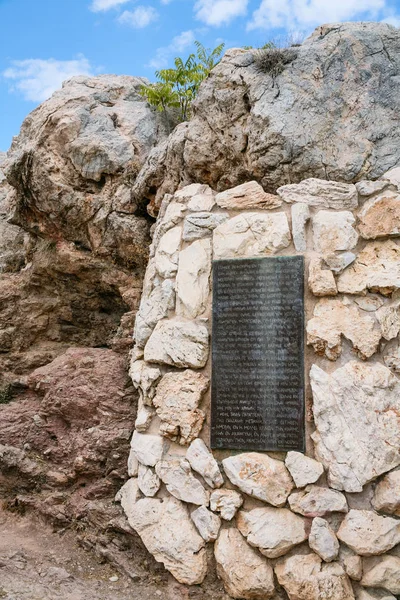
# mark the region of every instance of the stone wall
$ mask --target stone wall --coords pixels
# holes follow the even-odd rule
[[[128,466],[129,479],[117,495],[132,528],[139,534],[148,550],[183,584],[200,584],[211,567],[208,550],[213,547],[218,572],[231,598],[308,600],[391,599],[400,592],[400,399],[400,348],[397,340],[400,329],[400,247],[395,238],[400,235],[400,170],[394,168],[380,181],[361,181],[356,185],[313,179],[279,188],[276,195],[268,194],[254,181],[217,194],[206,185],[192,184],[164,198],[156,226],[135,329],[135,340],[130,375],[141,397]],[[275,255],[304,254],[306,266],[306,397],[307,453],[210,452],[210,379],[211,275],[213,259]]]

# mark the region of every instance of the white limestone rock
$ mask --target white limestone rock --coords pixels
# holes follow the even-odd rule
[[[167,449],[166,439],[161,436],[156,435],[144,434],[134,431],[131,442],[131,448],[140,463],[144,465],[154,467],[158,461],[160,461]]]
[[[232,598],[244,600],[265,600],[272,597],[274,593],[274,577],[272,568],[268,562],[257,554],[245,541],[239,532],[235,528],[222,529],[214,549],[217,566],[217,573],[224,583],[225,589]]]
[[[209,345],[207,328],[203,325],[198,323],[182,320],[180,317],[167,320],[163,320],[158,322],[144,349],[144,357],[146,361],[169,365],[179,367],[185,367],[200,368],[204,367],[208,359]]]
[[[269,558],[276,558],[285,554],[294,547],[303,542],[308,538],[307,521],[285,508],[257,508],[248,512],[240,511],[237,518],[237,526],[240,532],[246,537],[249,544],[259,549],[261,553]]]
[[[137,477],[138,474],[139,462],[134,452],[131,447],[128,459],[128,473],[129,477]]]
[[[355,222],[355,218],[350,211],[330,212],[332,211],[321,210],[312,218],[314,249],[323,254],[338,251],[347,251],[353,249],[356,245],[358,241],[358,233],[352,226]]]
[[[400,594],[400,558],[396,556],[386,555],[386,556],[364,559],[363,564],[363,577],[360,584],[367,587],[382,588],[396,595]]]
[[[160,487],[161,483],[159,478],[152,468],[140,464],[138,471],[138,485],[140,490],[144,495],[148,497],[152,497],[156,495]]]
[[[168,230],[160,239],[155,254],[155,266],[158,273],[161,277],[168,278],[174,277],[177,271],[180,245],[181,245],[182,231],[182,226],[177,226]]]
[[[204,312],[210,292],[211,256],[211,239],[203,239],[195,241],[180,252],[178,269],[176,281],[177,305],[177,314],[189,318],[195,318]]]
[[[189,210],[194,212],[199,211],[211,211],[215,203],[215,194],[209,186],[205,184],[191,184],[177,191],[174,196],[175,200],[186,202]]]
[[[279,507],[284,505],[294,485],[289,473],[283,462],[272,458],[265,454],[251,452],[228,457],[222,461],[224,470],[231,483],[236,486],[243,492],[258,499]]]
[[[314,459],[306,456],[302,453],[294,451],[291,451],[286,454],[285,464],[290,473],[290,474],[294,481],[297,488],[302,488],[310,484],[314,483],[320,478],[324,471],[323,465]]]
[[[203,440],[197,437],[190,445],[186,453],[186,458],[189,462],[192,469],[201,475],[208,485],[212,488],[218,488],[223,485],[224,481],[217,462],[211,452],[207,447]]]
[[[309,544],[311,549],[315,552],[326,562],[331,562],[337,558],[339,551],[339,542],[334,532],[326,520],[316,516],[313,520],[309,537]]]
[[[209,385],[209,379],[200,373],[188,369],[182,372],[170,372],[165,374],[158,385],[156,394],[153,401],[157,414],[161,420],[160,430],[161,434],[182,445],[189,444],[198,436],[202,428],[205,417],[205,413],[198,408],[203,396]]]
[[[221,519],[216,515],[209,510],[204,506],[200,506],[191,513],[191,517],[194,523],[202,538],[207,542],[214,541],[217,539],[218,535],[221,525]]]
[[[397,337],[400,331],[400,313],[399,309],[400,305],[400,301],[398,300],[386,306],[380,307],[376,312],[376,317],[380,324],[382,332],[382,336],[388,341]]]
[[[118,492],[115,497],[115,501],[120,503],[128,520],[131,518],[134,513],[136,503],[141,497],[137,479],[135,478],[130,478],[122,487]]]
[[[323,258],[326,265],[336,274],[340,273],[351,264],[355,261],[357,255],[352,252],[344,252],[342,253],[333,253],[325,254]]]
[[[355,262],[340,275],[337,281],[338,291],[342,293],[357,294],[365,295],[366,291],[379,292],[384,295],[388,295],[400,288],[400,248],[393,240],[388,240],[383,242],[372,242],[366,245],[364,249],[360,252]]]
[[[400,197],[398,193],[390,190],[385,190],[377,196],[370,199],[365,202],[358,214],[359,223],[358,228],[363,239],[375,239],[388,236],[400,236]]]
[[[393,185],[399,188],[400,184],[400,167],[396,166],[385,173],[381,178],[381,179],[389,182]]]
[[[371,196],[380,192],[386,188],[390,185],[389,181],[378,180],[376,181],[363,180],[355,184],[357,191],[360,196],[365,197]]]
[[[323,296],[333,296],[337,295],[337,286],[332,271],[328,269],[322,269],[322,259],[318,258],[312,258],[309,265],[308,285],[313,295],[318,297]]]
[[[283,586],[287,593],[290,600],[354,600],[354,593],[349,579],[340,564],[336,562],[328,564],[323,564],[320,557],[313,553],[306,555],[296,555],[288,557],[279,561],[275,568],[275,572],[279,583]]]
[[[342,344],[341,339],[342,335],[352,343],[360,358],[370,358],[378,349],[381,336],[381,330],[375,319],[371,316],[359,311],[358,307],[346,298],[323,298],[315,305],[313,318],[307,322],[307,344],[312,346],[317,354],[324,356],[330,360],[335,360],[342,354]]]
[[[218,259],[263,256],[274,254],[290,244],[290,234],[288,221],[285,212],[275,213],[244,213],[232,218],[218,226],[213,233],[214,258]]]
[[[225,214],[212,213],[208,212],[200,212],[188,215],[184,220],[183,233],[183,241],[190,241],[211,236],[214,229],[219,225],[229,219],[229,215]]]
[[[135,429],[141,433],[147,431],[155,414],[155,410],[152,408],[145,405],[140,398],[138,408],[137,417],[135,421]]]
[[[398,426],[398,415],[400,411],[400,383],[390,370],[378,363],[366,364],[351,360],[343,367],[330,374],[326,373],[316,365],[312,366],[310,376],[313,395],[313,411],[316,430],[312,437],[315,443],[316,458],[321,461],[328,472],[328,482],[331,487],[349,492],[361,492],[365,484],[400,464],[400,430]]]
[[[398,345],[388,349],[384,354],[383,358],[385,365],[397,374],[400,374],[400,346]]]
[[[175,308],[175,283],[171,279],[167,279],[152,289],[150,296],[143,296],[135,319],[134,334],[134,339],[137,345],[143,349],[154,328],[158,321],[168,316],[169,312]]]
[[[337,537],[359,555],[364,556],[369,556],[382,554],[392,548],[400,542],[400,521],[391,517],[385,517],[378,515],[372,511],[351,509],[343,521],[337,533]]]
[[[159,477],[166,485],[168,491],[176,498],[185,502],[198,505],[209,505],[209,493],[203,486],[199,480],[195,478],[191,470],[189,462],[186,459],[178,457],[169,457],[157,463],[156,468],[156,472]]]
[[[288,499],[291,510],[304,516],[309,517],[321,517],[333,512],[347,512],[348,509],[346,497],[341,492],[327,488],[314,485],[309,485],[303,490],[299,490],[292,493]]]
[[[362,577],[362,561],[361,557],[355,554],[350,554],[343,557],[343,566],[346,572],[351,579],[356,581],[360,581]]]
[[[135,388],[139,390],[140,398],[146,406],[152,406],[152,400],[154,397],[157,383],[161,377],[161,370],[157,367],[148,365],[144,360],[134,360],[131,365],[129,373]]]
[[[358,199],[356,187],[354,185],[313,178],[309,178],[297,184],[290,184],[278,188],[277,192],[282,199],[288,203],[304,203],[310,206],[315,206],[319,208],[328,208],[340,210],[351,210],[358,207]]]
[[[250,181],[219,193],[216,196],[215,201],[219,207],[231,210],[267,209],[274,209],[281,206],[282,202],[280,197],[272,194],[266,193],[261,186],[255,181]]]
[[[238,509],[243,503],[243,499],[241,495],[234,490],[226,489],[219,489],[211,492],[210,501],[210,507],[212,511],[219,512],[223,519],[229,521],[233,519]]]
[[[374,492],[374,496],[372,502],[373,507],[378,511],[397,516],[400,516],[400,469],[386,474],[377,485]]]
[[[147,549],[157,561],[163,563],[166,569],[181,583],[188,585],[194,585],[202,583],[207,572],[207,561],[204,541],[198,533],[183,503],[173,497],[162,500],[147,498],[140,500],[135,504],[133,512],[129,519],[130,526],[138,533]]]
[[[354,301],[361,310],[368,312],[375,312],[384,304],[384,300],[381,296],[369,294],[367,296],[361,297],[354,297]]]
[[[293,204],[291,208],[292,228],[292,235],[295,248],[298,252],[305,252],[307,249],[306,230],[305,229],[307,221],[310,219],[310,211],[308,205],[300,202]]]

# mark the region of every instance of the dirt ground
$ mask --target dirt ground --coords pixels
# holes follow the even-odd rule
[[[95,556],[79,547],[72,531],[62,534],[56,533],[48,526],[29,516],[20,517],[0,509],[0,600],[175,600],[230,600],[222,590],[220,585],[211,585],[212,589],[195,586],[189,588],[179,584],[170,576],[144,576],[137,582],[119,573],[108,563],[101,564]]]

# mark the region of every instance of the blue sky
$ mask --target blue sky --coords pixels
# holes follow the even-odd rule
[[[190,54],[195,39],[212,48],[223,40],[228,47],[248,45],[258,46],[291,32],[309,33],[318,25],[323,23],[353,20],[387,21],[400,27],[400,0],[0,0],[0,150],[7,151],[13,135],[17,135],[24,117],[59,86],[63,80],[77,74],[118,73],[153,77],[154,70],[169,65],[175,56]]]

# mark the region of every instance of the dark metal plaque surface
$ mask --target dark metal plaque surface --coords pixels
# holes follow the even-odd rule
[[[211,446],[215,449],[235,449],[287,451],[291,450],[304,451],[305,441],[304,414],[304,264],[302,256],[283,256],[263,259],[222,260],[213,262],[212,388]]]

